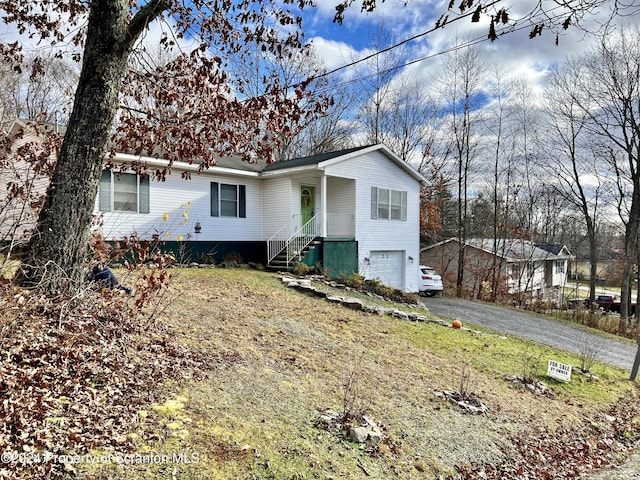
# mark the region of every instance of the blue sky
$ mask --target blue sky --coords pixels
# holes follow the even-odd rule
[[[378,25],[383,25],[395,41],[400,41],[431,29],[437,19],[446,9],[448,2],[433,0],[414,0],[405,5],[404,0],[387,0],[372,14],[362,13],[356,4],[347,11],[344,25],[338,25],[332,22],[336,0],[319,0],[316,8],[304,12],[304,30],[306,38],[312,42],[318,56],[330,70],[372,53],[374,49],[370,41],[371,33]],[[568,56],[584,52],[595,41],[578,28],[572,28],[560,37],[559,47],[555,43],[555,33],[546,30],[541,37],[530,40],[529,28],[501,37],[496,42],[482,41],[477,45],[490,68],[497,66],[512,75],[528,78],[534,85],[542,82],[550,66],[562,61]],[[473,24],[466,18],[406,44],[405,55],[409,61],[434,55],[466,40],[487,38],[488,24],[486,20],[479,24]],[[424,84],[429,84],[443,57],[437,56],[420,62],[411,67],[411,75],[424,79]],[[511,19],[519,18],[537,4],[537,0],[520,0],[509,8]],[[589,17],[591,27],[607,12],[601,9],[599,15]]]
[[[375,49],[371,41],[372,31],[381,25],[389,32],[391,44],[432,29],[437,18],[447,9],[448,0],[412,0],[405,5],[405,0],[386,0],[371,14],[360,12],[360,0],[347,10],[344,25],[339,25],[332,22],[338,0],[318,0],[316,8],[305,10],[303,27],[307,40],[313,43],[317,55],[323,62],[327,69],[331,70],[373,53]],[[546,31],[540,38],[528,40],[528,29],[502,37],[495,42],[484,41],[477,45],[490,68],[498,66],[512,75],[525,77],[534,83],[540,83],[551,65],[562,61],[566,56],[583,52],[595,41],[576,28],[572,28],[561,38],[560,46],[555,46],[555,34]],[[407,44],[404,53],[407,60],[415,60],[426,57],[432,57],[410,66],[406,74],[419,79],[425,85],[429,85],[438,71],[443,57],[438,54],[465,40],[486,37],[488,30],[487,21],[474,25],[465,19],[433,32]],[[537,4],[538,0],[512,0],[512,4],[505,2],[504,6],[509,6],[511,18],[518,18]],[[7,26],[0,24],[0,39],[8,42],[14,39]],[[153,39],[163,27],[156,23],[151,27],[155,34],[149,34]],[[553,5],[552,0],[547,0],[544,5]]]

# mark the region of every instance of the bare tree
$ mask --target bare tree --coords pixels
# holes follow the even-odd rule
[[[375,144],[383,142],[383,115],[393,88],[393,80],[400,72],[402,64],[403,52],[400,48],[398,51],[384,53],[374,56],[368,60],[355,66],[354,76],[359,79],[360,105],[357,117],[366,133],[366,142]],[[383,23],[377,25],[375,29],[370,32],[370,43],[373,50],[380,51],[393,43],[393,39]]]
[[[19,115],[18,111],[17,92],[17,88],[20,83],[20,74],[10,67],[12,66],[7,63],[0,63],[0,132],[7,131],[13,122]]]
[[[62,124],[66,123],[70,110],[73,93],[78,77],[75,65],[63,59],[58,58],[52,53],[38,56],[32,55],[25,62],[24,68],[20,73],[12,68],[11,64],[7,63],[0,66],[0,130],[7,130],[16,118],[23,118],[56,124]]]
[[[511,199],[510,200],[511,183],[513,168],[512,164],[513,152],[508,150],[508,146],[512,145],[510,129],[508,127],[511,113],[509,108],[512,89],[512,85],[506,78],[505,72],[495,69],[492,73],[489,90],[493,101],[488,110],[488,114],[485,119],[487,135],[493,140],[493,164],[491,170],[492,176],[489,180],[493,204],[491,213],[493,242],[492,247],[493,257],[490,272],[491,298],[493,302],[497,299],[503,266],[504,252],[499,251],[500,247],[504,248],[505,242],[499,242],[499,238],[508,238],[506,229]]]
[[[514,218],[518,220],[515,228],[529,236],[534,236],[538,233],[539,227],[545,223],[541,217],[541,211],[534,207],[544,195],[544,184],[537,179],[541,178],[543,159],[542,151],[539,147],[540,113],[535,101],[535,95],[531,83],[525,78],[520,77],[513,81],[512,100],[511,104],[512,114],[511,121],[512,125],[513,155],[514,174],[519,179],[514,195]]]
[[[292,138],[288,146],[288,153],[286,157],[306,156],[349,148],[355,146],[353,140],[358,129],[353,117],[356,103],[356,95],[352,86],[351,82],[342,82],[328,77],[328,81],[321,91],[331,92],[331,100],[322,114],[313,119],[307,124],[303,126],[298,134]]]
[[[317,104],[305,112],[304,118],[297,118],[291,124],[289,129],[283,129],[279,139],[280,144],[275,160],[282,160],[301,155],[309,155],[310,151],[301,151],[300,144],[296,139],[301,139],[303,130],[310,129],[309,134],[313,126],[319,126],[319,120],[327,115],[328,108],[335,104],[334,96],[342,95],[339,101],[338,107],[328,114],[335,117],[345,103],[344,91],[335,91],[328,86],[334,81],[323,75],[326,70],[316,56],[312,44],[308,44],[291,55],[284,57],[264,50],[257,44],[253,44],[249,54],[240,56],[231,63],[231,70],[233,74],[242,84],[243,94],[253,97],[259,97],[266,94],[264,78],[270,78],[272,82],[277,83],[283,91],[287,92],[291,95],[295,95],[295,90],[299,83],[305,79],[312,79],[313,95],[304,100],[310,104]],[[320,144],[327,143],[326,138],[318,139]],[[337,126],[331,133],[338,132]],[[320,133],[317,129],[313,133]],[[327,131],[322,133],[330,135]],[[295,136],[291,134],[297,132]]]
[[[581,95],[573,95],[572,100],[586,118],[585,128],[600,146],[609,163],[611,170],[615,176],[618,190],[618,210],[625,227],[624,258],[621,287],[621,310],[620,331],[625,332],[629,325],[632,271],[636,256],[638,232],[640,223],[640,31],[627,29],[619,34],[604,37],[599,47],[571,62],[574,72],[575,91]]]
[[[458,212],[457,219],[457,235],[460,247],[458,258],[458,268],[456,282],[456,294],[462,297],[465,265],[465,248],[467,237],[467,223],[469,211],[469,183],[473,161],[478,153],[478,139],[477,132],[480,123],[477,117],[477,111],[482,102],[480,94],[484,78],[484,66],[476,49],[469,48],[455,50],[443,63],[442,71],[438,79],[438,90],[445,104],[444,110],[449,112],[449,122],[446,128],[452,140],[452,154],[456,172]]]
[[[611,180],[605,177],[602,167],[607,161],[598,155],[598,150],[590,139],[590,133],[587,125],[589,118],[579,104],[587,104],[586,100],[576,101],[587,93],[580,90],[578,76],[583,73],[576,62],[568,62],[565,67],[555,69],[552,74],[550,86],[547,91],[547,112],[553,134],[548,136],[545,150],[550,155],[549,178],[556,178],[558,182],[551,184],[559,193],[579,210],[585,225],[589,248],[590,273],[589,292],[590,305],[595,305],[596,286],[598,267],[598,245],[597,227],[599,220],[602,200],[606,193]]]
[[[427,148],[432,149],[435,142],[433,137],[441,117],[441,110],[416,79],[409,79],[404,76],[393,82],[392,88],[384,99],[379,116],[379,140],[389,147],[405,161],[414,160],[417,152],[424,152]]]

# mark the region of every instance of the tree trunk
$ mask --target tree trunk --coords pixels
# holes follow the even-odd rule
[[[589,244],[590,277],[589,284],[589,304],[592,311],[598,306],[595,304],[596,292],[597,275],[598,263],[598,256],[597,241],[594,223],[585,207],[584,209],[587,228],[587,233]]]
[[[621,307],[619,329],[620,333],[624,333],[628,330],[629,323],[631,296],[631,286],[633,266],[635,262],[636,254],[638,230],[640,225],[640,186],[636,186],[636,182],[634,182],[634,188],[632,202],[628,221],[626,225],[625,232],[624,258],[621,289]]]
[[[147,24],[167,7],[167,0],[158,0],[147,3],[128,23],[128,0],[94,0],[91,4],[88,22],[82,69],[75,97],[74,105],[57,163],[38,221],[16,279],[22,286],[35,287],[49,293],[79,289],[84,279],[83,268],[87,253],[90,224],[110,131],[117,110],[119,91],[133,44]]]

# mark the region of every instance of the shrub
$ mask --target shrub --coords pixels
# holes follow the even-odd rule
[[[222,261],[222,265],[229,267],[236,267],[240,266],[243,262],[243,260],[241,256],[238,252],[228,252],[224,257]]]
[[[296,263],[293,269],[293,273],[296,275],[300,276],[304,276],[308,274],[311,270],[311,267],[310,267],[306,264],[302,262],[296,262]]]

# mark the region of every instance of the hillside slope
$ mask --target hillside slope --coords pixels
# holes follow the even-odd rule
[[[477,478],[510,478],[540,478],[542,470],[551,472],[551,478],[568,478],[605,464],[635,441],[637,434],[633,424],[639,403],[634,394],[612,411],[609,406],[631,389],[623,370],[597,365],[592,369],[598,378],[576,375],[569,385],[545,378],[547,359],[578,365],[581,359],[535,344],[471,330],[457,330],[434,323],[409,322],[399,318],[362,313],[286,288],[274,274],[233,270],[199,270],[181,272],[175,284],[180,294],[166,312],[165,321],[172,325],[182,343],[206,353],[209,372],[207,380],[172,386],[173,394],[183,396],[189,437],[179,445],[199,453],[198,467],[181,466],[185,478]],[[321,417],[326,410],[362,412],[382,429],[382,440],[360,444],[351,441]],[[474,415],[435,394],[446,390],[476,396],[489,409],[485,415]],[[551,388],[544,394],[536,394],[519,383],[505,379],[515,375],[543,381]],[[175,443],[165,441],[163,448],[176,449]]]
[[[170,302],[158,318],[172,338],[190,351],[201,367],[201,375],[154,375],[169,379],[158,383],[142,369],[136,381],[155,393],[147,397],[158,403],[135,405],[126,437],[135,450],[121,462],[113,461],[114,446],[106,444],[89,452],[108,461],[74,465],[69,478],[188,479],[308,479],[555,478],[573,478],[622,459],[637,444],[640,401],[625,371],[595,363],[591,376],[576,374],[568,384],[545,378],[548,359],[579,366],[580,358],[550,348],[472,328],[455,329],[433,322],[416,322],[354,310],[286,287],[275,274],[237,269],[177,269]],[[368,424],[373,438],[358,444],[343,427]],[[478,415],[442,397],[450,396],[487,409]],[[532,385],[542,380],[548,388],[544,393],[535,393],[513,377],[525,377]],[[168,341],[158,338],[159,353],[172,349]],[[363,301],[381,305],[382,301],[362,295]],[[395,306],[408,312],[415,307]],[[165,360],[162,369],[172,368]]]

